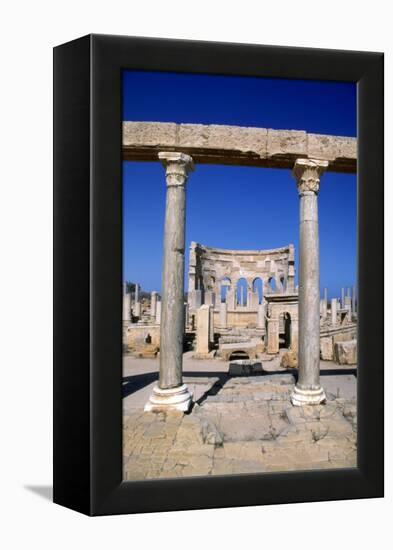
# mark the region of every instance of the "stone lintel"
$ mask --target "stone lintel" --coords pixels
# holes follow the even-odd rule
[[[314,134],[296,130],[281,130],[247,127],[220,125],[184,124],[149,122],[135,122],[125,121],[123,125],[123,160],[156,161],[158,151],[183,153],[192,157],[195,163],[270,167],[291,169],[298,158],[329,160],[328,170],[333,172],[356,173],[357,167],[357,138]]]

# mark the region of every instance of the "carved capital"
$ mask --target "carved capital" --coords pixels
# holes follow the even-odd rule
[[[293,170],[293,175],[297,183],[298,191],[301,196],[303,195],[315,193],[316,195],[319,191],[320,177],[327,168],[328,166],[328,161],[323,160],[305,159],[298,159],[295,163]]]
[[[194,166],[192,157],[183,153],[173,152],[159,152],[158,156],[166,170],[166,182],[168,187],[175,186],[185,186],[189,172],[194,171]]]

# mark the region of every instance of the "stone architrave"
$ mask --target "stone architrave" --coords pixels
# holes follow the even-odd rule
[[[262,303],[258,305],[257,323],[257,327],[260,328],[265,328],[265,320],[266,310],[265,305],[266,304]]]
[[[157,296],[157,292],[155,291],[154,290],[151,294],[150,314],[151,318],[155,318],[156,314]]]
[[[277,354],[279,351],[279,319],[275,319],[270,318],[268,319],[267,336],[267,354]]]
[[[332,298],[331,301],[331,325],[334,326],[337,324],[337,300],[336,298]]]
[[[159,381],[145,407],[146,411],[160,412],[169,410],[188,411],[191,405],[192,397],[182,378],[183,339],[184,333],[184,265],[185,243],[185,219],[186,185],[188,174],[193,168],[193,162],[191,157],[182,153],[166,152],[160,152],[158,156],[165,168],[166,174],[166,204],[164,238],[164,254],[162,280],[162,289],[160,339],[160,358]]]
[[[220,305],[220,327],[222,328],[226,328],[227,326],[227,306],[226,302],[221,302]]]
[[[209,341],[210,343],[210,306],[206,305],[202,305],[197,312],[196,340],[196,355],[207,355],[210,350]]]
[[[318,204],[318,194],[321,174],[325,171],[328,165],[327,161],[304,159],[297,159],[293,171],[300,198],[299,279],[299,322],[298,351],[299,374],[297,383],[291,396],[292,404],[297,406],[308,405],[316,405],[326,401],[326,395],[320,384],[320,311],[319,249]]]

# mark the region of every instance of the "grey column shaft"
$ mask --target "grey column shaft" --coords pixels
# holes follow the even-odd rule
[[[299,373],[298,386],[303,389],[312,389],[319,386],[320,324],[319,256],[318,209],[317,194],[313,192],[306,192],[300,196],[300,230],[299,253],[300,260],[299,271]]]
[[[160,153],[159,157],[163,162],[166,169],[166,179],[167,187],[164,238],[164,253],[162,279],[162,293],[160,343],[160,362],[159,385],[160,389],[168,389],[182,385],[182,365],[184,322],[184,269],[186,186],[187,175],[192,166],[192,160],[190,156],[179,153]]]

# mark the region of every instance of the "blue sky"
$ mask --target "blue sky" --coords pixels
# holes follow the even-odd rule
[[[151,72],[123,71],[123,120],[213,124],[227,124],[284,129],[296,129],[325,134],[356,136],[356,84],[346,83]],[[295,182],[289,170],[213,165],[198,165],[190,176],[187,184],[186,271],[188,266],[188,247],[192,240],[211,246],[226,248],[256,249],[271,248],[293,243],[298,251],[299,215],[299,201]],[[165,187],[164,170],[159,163],[123,162],[124,278],[141,284],[146,291],[161,290],[162,245],[165,203]],[[321,288],[328,287],[330,296],[339,296],[341,286],[353,286],[356,276],[356,175],[327,173],[322,177],[319,197]]]

